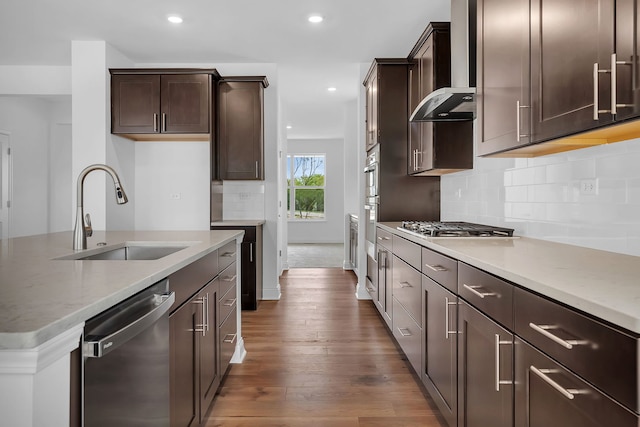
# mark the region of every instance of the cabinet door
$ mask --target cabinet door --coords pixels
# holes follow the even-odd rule
[[[171,358],[170,362],[171,388],[171,398],[170,411],[171,427],[187,427],[199,425],[199,400],[196,394],[198,389],[197,340],[195,331],[197,324],[197,304],[193,304],[193,300],[191,300],[170,315],[170,340]]]
[[[638,26],[640,22],[640,9],[637,5],[637,0],[616,0],[616,52],[617,58],[616,71],[617,89],[616,93],[617,103],[617,119],[625,119],[640,116],[640,64],[639,60],[640,38],[640,32]]]
[[[188,75],[162,75],[161,80],[161,133],[209,133],[209,76],[205,74],[198,74]]]
[[[478,136],[477,155],[485,155],[528,144],[530,131],[529,41],[529,0],[477,0],[478,26],[478,79],[476,100],[478,113],[477,128]]]
[[[434,281],[422,275],[423,306],[424,310],[423,330],[425,335],[424,364],[422,379],[449,426],[457,426],[457,297]]]
[[[111,75],[111,133],[159,133],[160,94],[160,75]]]
[[[373,147],[378,143],[378,75],[377,70],[376,72],[372,73],[366,84],[366,149],[367,151]]]
[[[531,34],[532,136],[534,143],[583,131],[610,123],[614,119],[610,113],[611,56],[614,51],[614,0],[531,0]],[[601,110],[609,112],[596,113]]]
[[[634,427],[638,426],[638,416],[613,400],[552,359],[516,337],[515,344],[516,357],[515,425],[531,427],[597,427],[601,426]]]
[[[199,361],[199,397],[200,401],[199,422],[202,423],[205,415],[214,397],[220,381],[220,376],[218,360],[218,344],[216,314],[218,298],[219,284],[219,279],[216,278],[201,290],[196,296],[194,300],[198,306],[196,335],[199,341],[198,351]]]
[[[264,180],[263,159],[263,87],[261,82],[228,81],[219,83],[219,133],[220,155],[219,163],[220,169],[220,178],[224,180]]]
[[[408,145],[408,174],[413,174],[419,170],[418,159],[419,153],[421,149],[422,130],[425,124],[424,122],[409,122]],[[419,65],[418,59],[408,66],[409,93],[408,95],[409,115],[413,112],[422,99],[420,90]]]
[[[468,427],[508,427],[513,425],[513,335],[463,301],[458,306],[459,310],[458,399],[459,409],[458,413],[460,425]]]

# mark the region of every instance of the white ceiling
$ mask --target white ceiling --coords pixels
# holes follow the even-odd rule
[[[359,64],[371,62],[374,57],[405,57],[429,21],[448,21],[450,16],[450,0],[124,0],[4,0],[0,14],[0,65],[71,65],[71,40],[104,40],[136,63],[278,63],[278,83],[283,103],[283,113],[292,128],[288,134],[291,138],[334,137],[343,135],[344,102],[356,98],[361,86]],[[306,18],[315,12],[326,17],[322,24],[310,24]],[[185,18],[182,25],[169,24],[166,19],[172,13]],[[329,93],[325,90],[329,85],[337,87],[337,92]]]

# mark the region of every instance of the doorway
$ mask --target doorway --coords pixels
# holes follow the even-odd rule
[[[11,175],[10,142],[10,135],[6,132],[0,131],[0,240],[9,238],[10,213],[11,193]]]

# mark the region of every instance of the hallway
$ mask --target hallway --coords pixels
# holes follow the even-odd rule
[[[312,269],[289,269],[280,279],[283,298],[279,301],[262,301],[257,311],[242,311],[242,329],[248,356],[242,365],[232,365],[213,405],[207,427],[272,426],[305,427],[441,427],[435,406],[418,385],[405,360],[394,344],[371,302],[355,300],[356,277],[352,272],[336,268]]]

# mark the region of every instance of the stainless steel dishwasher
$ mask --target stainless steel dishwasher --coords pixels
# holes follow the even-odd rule
[[[165,279],[91,319],[85,325],[83,344],[83,417],[85,427],[134,427],[149,426],[158,427],[169,426],[170,384],[169,317],[169,310],[175,300],[175,295],[167,289],[169,280]]]

